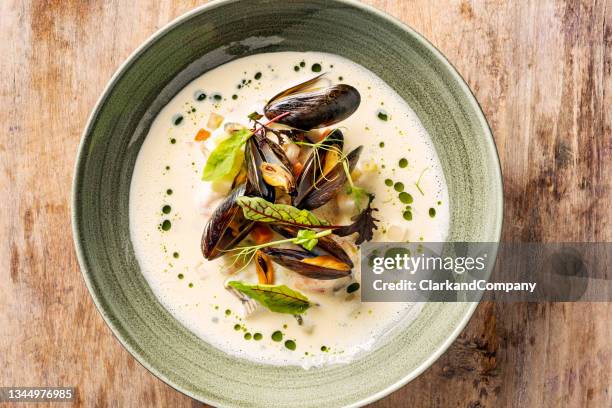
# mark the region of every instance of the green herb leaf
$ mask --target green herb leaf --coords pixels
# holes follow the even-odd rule
[[[273,204],[260,197],[250,197],[242,196],[237,199],[237,203],[242,207],[245,217],[251,220],[261,222],[280,223],[298,226],[299,227],[324,227],[330,224],[325,220],[317,218],[314,214],[307,210],[303,209],[299,209],[290,205],[282,204]]]
[[[233,177],[239,172],[241,162],[240,149],[252,134],[251,130],[245,129],[241,129],[234,132],[227,138],[220,143],[211,153],[204,168],[202,179],[206,181],[214,181],[226,177]]]
[[[230,281],[228,285],[243,293],[274,312],[292,314],[302,314],[312,305],[306,296],[284,285],[251,284],[239,281]]]
[[[332,234],[331,225],[329,228],[319,232],[309,231],[311,230],[298,231],[298,236],[290,238],[267,242],[259,245],[241,246],[230,249],[227,251],[238,251],[236,258],[245,260],[243,268],[247,266],[255,256],[256,252],[260,249],[276,245],[287,243],[293,243],[297,245],[301,245],[310,251],[318,243],[318,239],[326,236]]]
[[[295,239],[294,243],[301,246],[306,249],[310,251],[316,246],[318,242],[317,233],[312,230],[299,230]]]
[[[255,111],[248,115],[248,117],[250,120],[255,121],[260,119],[264,116]]]
[[[353,185],[347,187],[347,194],[353,198],[358,210],[361,211],[364,207],[365,202],[366,206],[369,201],[371,194],[366,190],[362,188]]]

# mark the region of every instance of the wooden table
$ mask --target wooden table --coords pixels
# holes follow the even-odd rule
[[[79,272],[70,231],[70,188],[77,145],[86,120],[104,86],[117,67],[146,38],[169,21],[199,4],[195,1],[160,1],[4,0],[0,2],[0,188],[2,200],[0,207],[0,385],[76,385],[81,406],[202,406],[170,388],[138,364],[113,337],[93,305]],[[520,241],[611,241],[612,115],[612,1],[517,1],[509,5],[505,0],[433,1],[367,1],[397,17],[423,34],[449,58],[476,94],[493,129],[502,164],[506,194],[504,240]],[[612,304],[486,304],[481,304],[471,322],[451,348],[420,377],[373,407],[477,407],[534,406],[612,407]]]

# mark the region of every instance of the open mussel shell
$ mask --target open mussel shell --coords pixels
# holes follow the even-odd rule
[[[355,112],[359,106],[361,99],[358,90],[349,85],[341,84],[316,89],[322,79],[320,75],[310,80],[283,91],[272,98],[264,108],[264,114],[269,120],[284,114],[277,122],[297,129],[306,130],[330,126],[345,119]]]
[[[274,180],[285,180],[280,187],[289,193],[293,193],[295,186],[295,180],[291,171],[291,166],[290,162],[281,146],[264,136],[252,136],[247,142],[245,149],[245,158],[249,183],[256,187],[257,194],[270,202],[274,202],[274,187],[279,185],[271,181],[271,175],[262,171],[269,167],[276,171]]]
[[[254,257],[255,265],[256,272],[258,277],[258,282],[261,284],[274,284],[274,269],[271,262],[270,258],[265,254],[261,251],[257,251]]]
[[[295,190],[295,179],[292,173],[287,170],[282,166],[277,164],[267,163],[268,162],[261,164],[260,168],[264,181],[269,185],[274,187],[278,187],[290,194]]]
[[[347,176],[344,168],[342,156],[343,138],[341,131],[336,129],[328,137],[323,143],[324,147],[319,147],[317,154],[313,151],[307,159],[301,174],[296,182],[296,194],[293,200],[293,205],[299,208],[309,210],[321,207],[330,200],[347,181]],[[362,145],[349,153],[346,157],[350,173],[353,170],[361,153]]]
[[[319,238],[316,246],[310,251],[315,255],[331,255],[348,265],[351,270],[354,265],[350,257],[331,234],[320,238]],[[272,230],[286,238],[293,238],[297,236],[299,229],[293,226],[287,225],[277,224],[275,225],[271,225]]]
[[[250,187],[259,196],[271,202],[273,202],[275,198],[275,189],[264,181],[260,167],[262,163],[266,162],[262,152],[257,145],[255,138],[251,136],[246,143],[245,148],[245,158],[247,173],[247,177]]]
[[[243,240],[250,231],[254,225],[254,222],[245,218],[242,209],[236,202],[238,197],[245,195],[247,184],[242,184],[234,189],[218,206],[213,213],[206,225],[203,232],[201,243],[202,252],[205,258],[211,260],[223,255],[224,251],[234,248],[239,242]]]
[[[299,249],[267,247],[262,249],[262,252],[269,256],[271,260],[293,271],[309,278],[323,280],[339,279],[350,275],[352,267],[345,262],[329,254],[321,255]]]

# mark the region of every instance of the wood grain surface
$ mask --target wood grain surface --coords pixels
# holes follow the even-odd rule
[[[107,407],[202,406],[155,378],[129,355],[112,335],[92,303],[77,265],[70,228],[70,188],[77,146],[88,115],[109,78],[124,59],[152,33],[171,20],[201,3],[196,1],[164,0],[75,0],[53,1],[1,0],[0,5],[0,274],[0,386],[77,386],[79,406]],[[423,34],[448,57],[473,89],[493,129],[502,165],[506,197],[503,239],[510,241],[612,241],[611,215],[612,195],[612,1],[508,1],[500,0],[442,1],[373,0],[367,2],[397,17]],[[372,407],[612,407],[612,303],[481,304],[472,320],[454,344],[426,373]]]

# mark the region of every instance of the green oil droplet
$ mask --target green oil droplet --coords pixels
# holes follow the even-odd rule
[[[263,337],[261,333],[256,333],[253,335],[253,339],[257,341],[261,340]]]
[[[225,315],[227,316],[231,315],[231,311],[230,309],[226,309],[225,311]]]
[[[396,182],[394,185],[394,189],[398,192],[402,192],[404,189],[404,184],[400,182]]]
[[[171,221],[169,220],[164,220],[161,225],[161,229],[164,231],[169,231],[171,228]]]
[[[405,212],[404,210],[403,216],[405,220],[410,221],[412,220],[412,212],[408,210],[406,210]]]
[[[180,279],[182,280],[184,277],[185,276],[181,273],[180,272],[177,276],[179,280]]]
[[[292,350],[292,351],[296,349],[296,345],[295,341],[291,340],[287,340],[286,342],[285,340],[285,346],[287,349]],[[319,71],[314,71],[317,72]]]
[[[322,69],[321,65],[318,63],[314,63],[316,64],[313,64],[311,68],[313,72],[320,72]]]
[[[258,80],[261,79],[262,75],[262,73],[261,72],[257,72],[254,76],[254,79]]]
[[[409,204],[413,203],[413,198],[410,193],[405,192],[401,192],[399,195],[399,198],[401,202],[405,204]]]
[[[385,183],[387,186],[391,186],[393,185],[393,181],[391,179],[387,179],[386,178]]]
[[[385,144],[384,142],[380,142],[379,145],[380,148],[384,148]]]
[[[207,96],[204,92],[200,91],[196,91],[195,95],[194,96],[197,101],[201,101],[205,100]]]
[[[167,195],[171,195],[173,194],[173,190],[171,189],[167,189],[166,192]]]
[[[175,126],[177,126],[181,124],[184,118],[183,117],[181,114],[178,114],[173,117],[173,122]]]
[[[378,110],[377,116],[380,120],[384,121],[388,121],[388,116],[386,112],[382,110],[380,110],[379,112]]]
[[[398,164],[400,168],[404,168],[407,167],[408,163],[408,160],[404,158],[403,158],[401,159],[400,159]]]
[[[305,67],[306,65],[305,61],[302,61],[299,63],[300,67]]]
[[[272,335],[271,337],[273,341],[278,342],[282,341],[283,337],[283,333],[280,331],[275,331]]]
[[[174,258],[179,258],[179,253],[178,252],[174,252],[173,255]]]
[[[436,214],[436,212],[435,208],[430,208],[429,211],[429,216],[432,218],[434,218]]]
[[[165,214],[169,214],[171,211],[171,206],[169,205],[164,205],[162,208],[162,212]]]
[[[251,333],[248,332],[244,334],[244,339],[246,340],[250,340],[252,337]]]
[[[237,331],[239,331],[241,329],[241,325],[239,324],[235,324],[234,326],[234,330]]]

